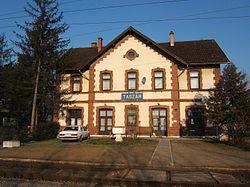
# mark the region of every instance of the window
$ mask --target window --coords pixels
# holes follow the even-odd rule
[[[190,71],[189,76],[190,74],[190,88],[193,89],[199,89],[200,87],[200,81],[199,72],[197,71]]]
[[[71,80],[72,80],[71,84],[72,92],[80,92],[81,90],[81,77],[79,76],[73,76]]]
[[[127,126],[130,126],[135,127],[137,123],[137,112],[135,107],[131,108],[128,108],[127,111]]]
[[[100,134],[109,134],[111,132],[113,120],[113,110],[111,109],[100,109],[99,112],[99,126]]]
[[[127,89],[130,90],[136,90],[137,88],[137,73],[135,72],[128,72],[127,75],[127,81],[128,85],[127,83]]]
[[[154,74],[154,89],[163,89],[164,87],[164,75],[163,71],[155,71]]]
[[[72,126],[78,125],[82,125],[82,110],[80,109],[70,109],[69,112],[69,119],[70,117],[69,125]]]
[[[109,73],[102,73],[102,90],[104,91],[111,90],[111,74]]]
[[[126,58],[131,61],[135,59],[135,58],[139,56],[139,55],[135,50],[131,49],[130,50],[129,49],[123,57]]]

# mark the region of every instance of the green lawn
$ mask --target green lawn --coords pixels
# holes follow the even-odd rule
[[[95,138],[91,137],[90,139],[79,142],[70,142],[72,141],[62,142],[57,139],[53,139],[39,142],[33,141],[27,143],[23,143],[21,147],[9,149],[5,148],[0,148],[0,158],[17,158],[32,159],[62,161],[66,161],[107,163],[134,164],[147,165],[157,145],[158,140],[154,139],[148,139],[138,138],[134,139],[130,138],[124,138],[124,141],[119,143],[114,140],[110,138]]]
[[[123,142],[115,142],[115,140],[107,137],[103,137],[97,138],[98,137],[93,137],[88,139],[81,141],[83,142],[69,141],[63,141],[63,142],[57,139],[46,140],[42,141],[32,141],[27,143],[23,143],[22,146],[32,146],[51,145],[59,145],[66,144],[71,145],[92,146],[124,146],[143,145],[148,145],[152,144],[153,145],[158,143],[158,140],[156,139],[142,138],[134,138],[136,139],[130,138],[123,138]]]

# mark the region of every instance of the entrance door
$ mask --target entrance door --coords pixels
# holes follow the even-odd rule
[[[204,136],[204,109],[202,108],[191,108],[189,109],[188,110],[188,132],[189,136]]]
[[[167,109],[164,109],[160,108],[158,109],[152,109],[152,121],[153,131],[157,136],[161,135],[159,136],[166,136],[167,134]]]
[[[112,109],[100,109],[99,112],[99,130],[100,134],[107,134],[105,135],[111,134],[112,127],[113,121],[113,113]]]

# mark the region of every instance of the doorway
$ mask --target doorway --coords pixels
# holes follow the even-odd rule
[[[191,136],[203,136],[205,135],[204,116],[204,109],[202,108],[189,108],[187,112],[187,116],[188,116],[187,120],[188,130],[188,135]]]
[[[153,132],[158,136],[166,136],[167,134],[167,109],[161,108],[155,108],[153,109],[152,110],[152,124]]]

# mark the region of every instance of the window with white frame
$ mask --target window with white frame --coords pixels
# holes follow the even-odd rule
[[[157,89],[163,89],[164,88],[163,84],[164,86],[164,75],[163,71],[155,71],[154,74],[154,88]]]
[[[71,84],[72,88],[72,92],[80,92],[81,90],[81,77],[79,76],[73,76],[72,79],[72,84],[71,82],[72,86]]]
[[[135,107],[131,107],[127,109],[127,126],[130,126],[135,127],[137,123],[137,112]]]
[[[137,86],[137,73],[135,72],[128,72],[127,75],[127,84],[128,82],[127,89],[130,90],[136,90],[137,89],[136,84]]]
[[[102,90],[105,91],[111,90],[111,74],[109,73],[102,73]]]
[[[190,88],[193,89],[199,89],[200,87],[200,76],[199,71],[191,71],[189,72],[190,80]]]

